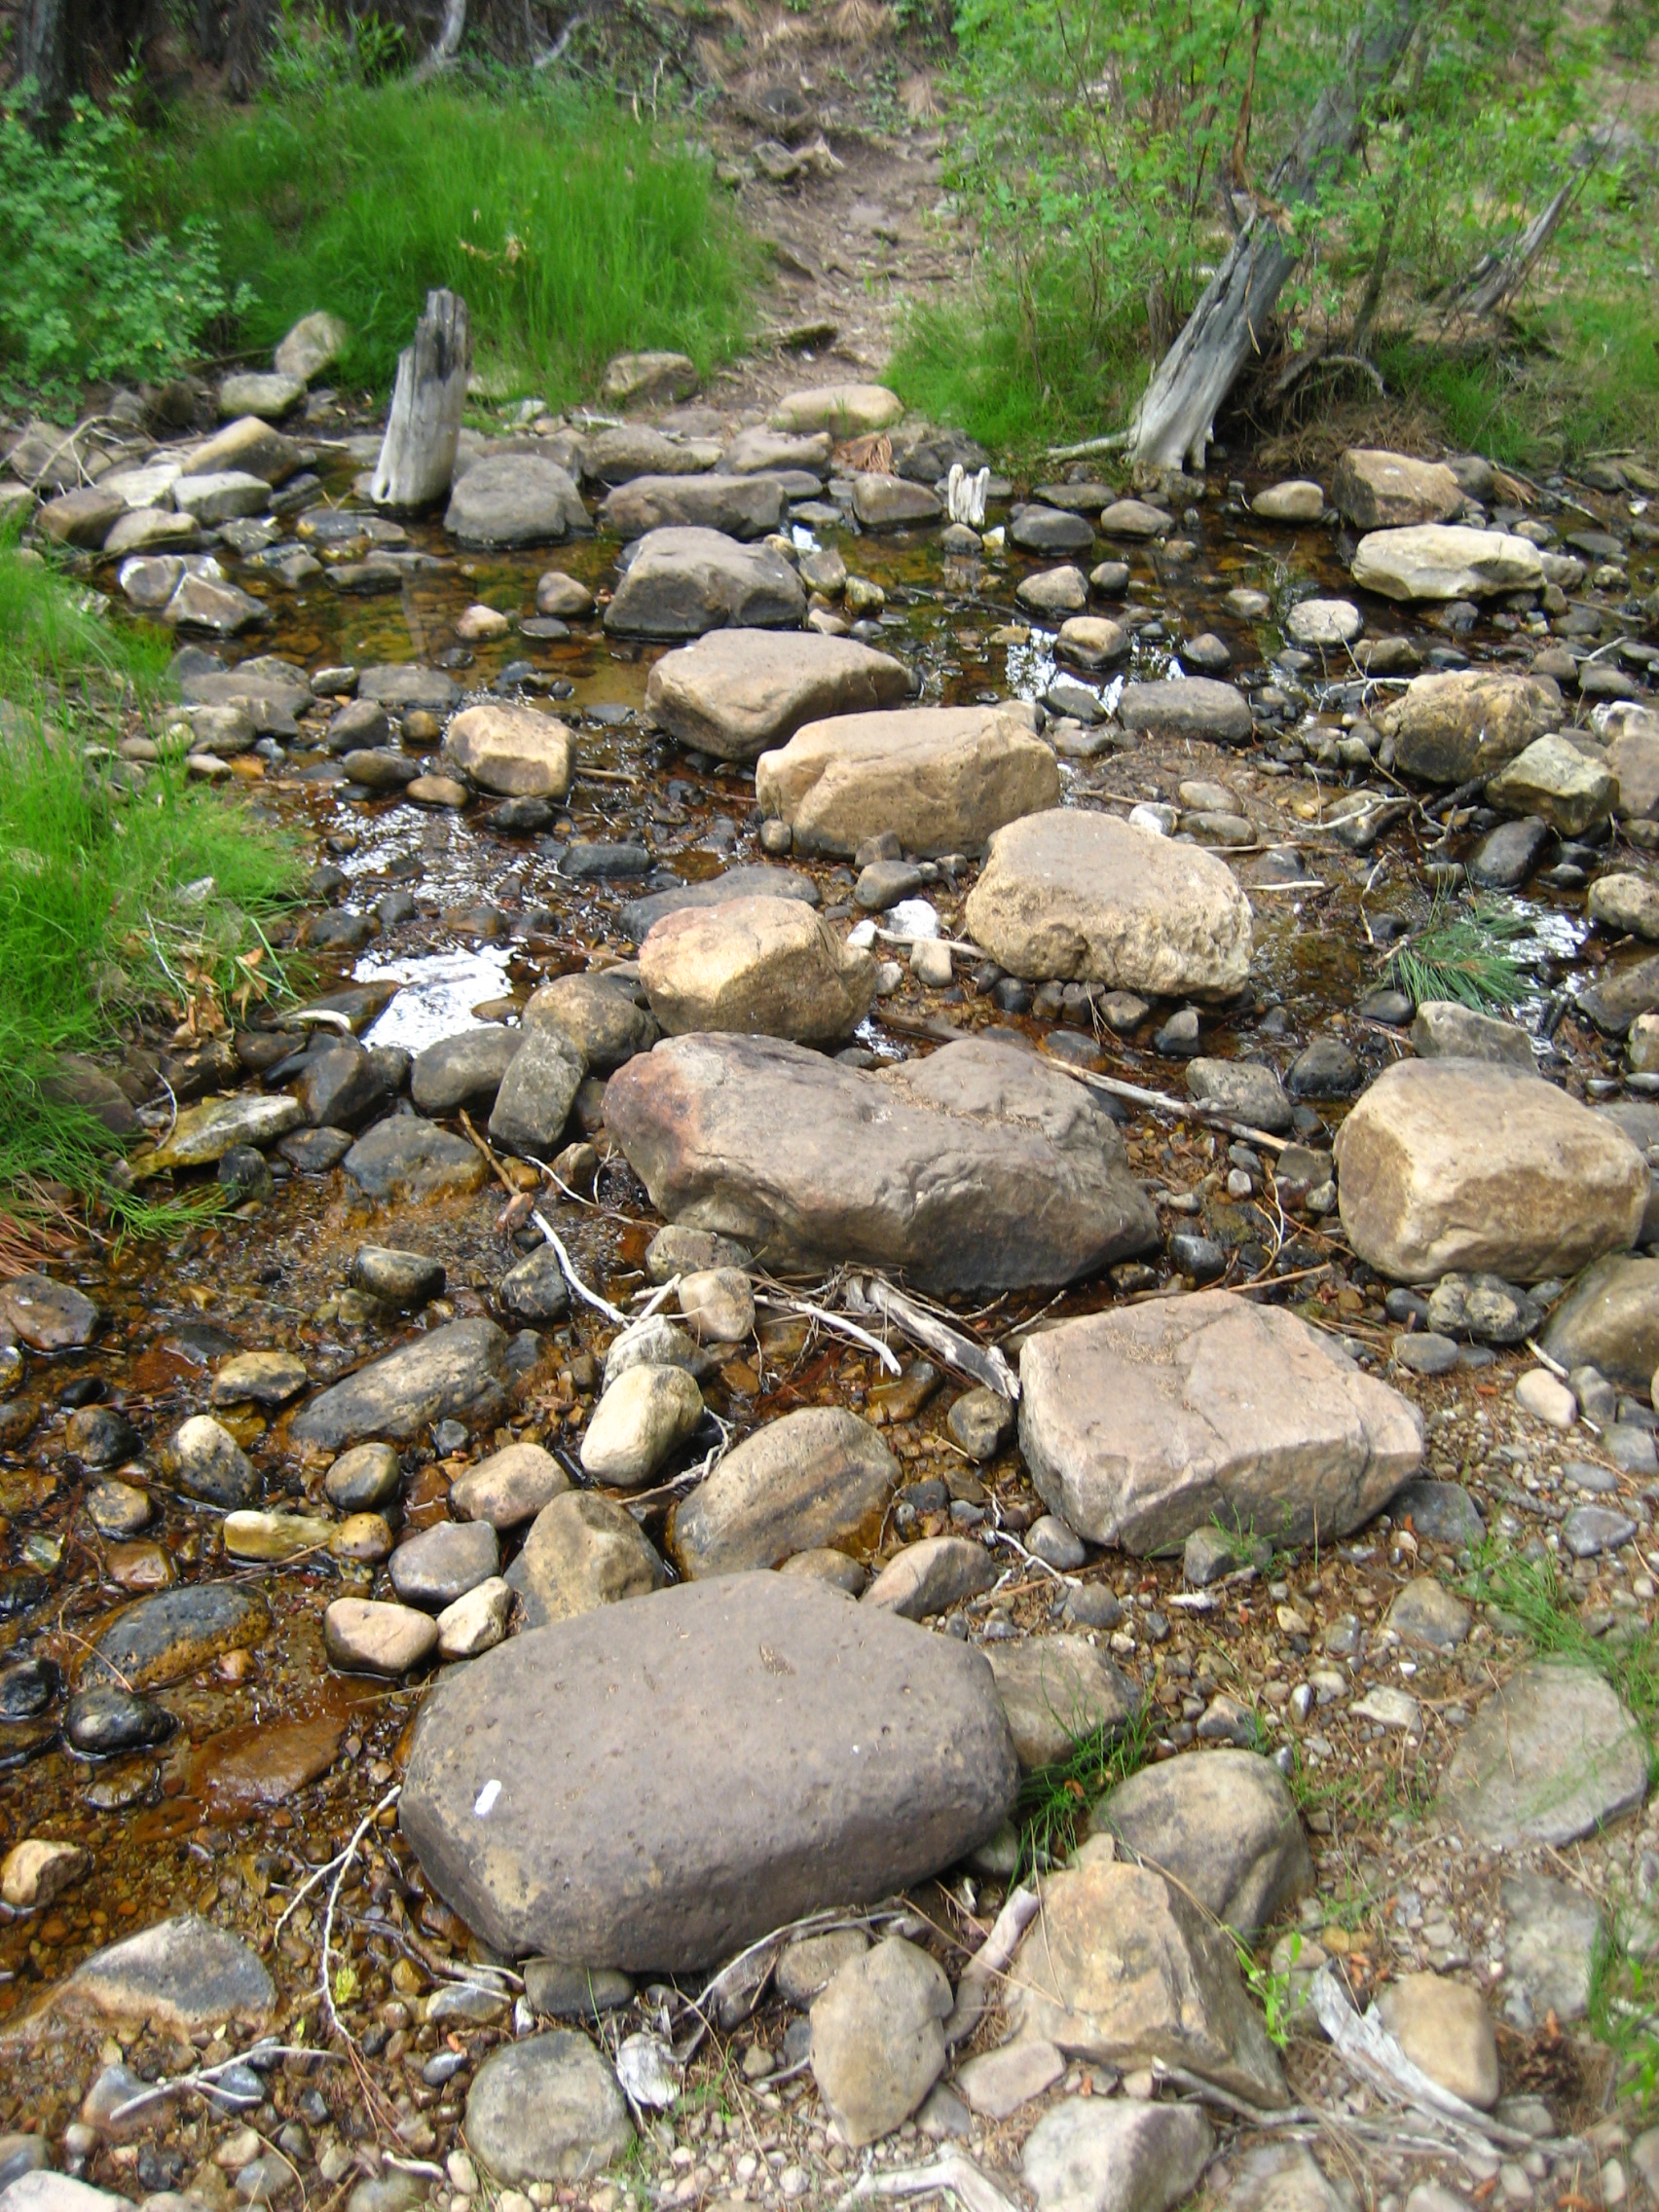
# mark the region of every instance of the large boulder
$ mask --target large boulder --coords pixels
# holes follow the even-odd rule
[[[351,1374],[315,1396],[293,1420],[289,1433],[296,1443],[335,1453],[373,1436],[408,1443],[436,1420],[455,1418],[479,1422],[498,1418],[505,1409],[506,1335],[491,1320],[475,1317],[453,1321],[417,1338]]]
[[[1221,1290],[1082,1316],[1029,1338],[1021,1352],[1020,1444],[1040,1494],[1079,1534],[1142,1554],[1172,1549],[1214,1521],[1287,1545],[1348,1532],[1370,1519],[1418,1469],[1423,1454],[1422,1419],[1403,1396],[1361,1372],[1324,1337],[1293,1314]]]
[[[1227,863],[1202,848],[1176,843],[1106,813],[1055,808],[1011,824],[993,837],[983,872],[966,903],[966,921],[975,940],[1008,971],[1028,979],[1064,978],[1150,994],[1227,998],[1241,988],[1248,973],[1252,942],[1250,905]]]
[[[1649,1179],[1644,1158],[1615,1124],[1525,1069],[1489,1062],[1437,1059],[1398,1061],[1367,1088],[1335,1140],[1342,1221],[1356,1253],[1378,1272],[1403,1281],[1435,1281],[1447,1272],[1490,1272],[1514,1282],[1571,1275],[1593,1260],[1635,1243],[1648,1197]]]
[[[1552,680],[1490,668],[1417,676],[1396,704],[1378,715],[1378,726],[1396,741],[1396,767],[1402,774],[1430,783],[1457,785],[1496,771],[1543,734],[1559,725],[1563,713],[1560,691]]]
[[[1522,537],[1461,526],[1426,524],[1416,527],[1377,531],[1359,540],[1350,569],[1355,583],[1393,601],[1412,603],[1485,598],[1516,591],[1541,588],[1545,578],[1537,549]]]
[[[869,953],[850,947],[818,912],[800,902],[761,897],[741,899],[710,907],[681,909],[655,925],[640,948],[641,974],[657,1022],[669,1036],[697,1031],[736,1031],[824,1044],[846,1036],[868,1012],[875,993],[877,966]]]
[[[883,430],[903,415],[903,402],[888,388],[877,385],[840,384],[803,389],[784,395],[775,407],[770,423],[774,429],[794,432],[830,431],[839,438],[850,438]]]
[[[964,1041],[879,1074],[857,1070],[779,1040],[702,1035],[668,1041],[613,1077],[606,1095],[606,1122],[659,1209],[671,1221],[730,1235],[774,1264],[814,1268],[850,1262],[903,1272],[934,1289],[996,1289],[1066,1282],[1158,1243],[1156,1221],[1144,1191],[1127,1172],[1114,1124],[1084,1088],[1025,1050],[987,1041]]]
[[[709,1477],[680,1502],[671,1516],[667,1542],[686,1579],[778,1567],[804,1550],[871,1548],[879,1535],[884,1511],[900,1479],[900,1466],[875,1429],[844,1408],[812,1407],[791,1413],[756,1431],[733,1449]]]
[[[777,532],[788,507],[784,488],[777,476],[762,474],[670,474],[637,475],[610,492],[600,509],[601,527],[627,540],[666,528],[711,529],[747,541]]]
[[[748,1573],[682,1586],[516,1638],[440,1681],[422,1714],[398,1815],[432,1887],[493,1948],[509,1957],[535,1951],[575,1966],[691,1971],[722,1958],[782,1924],[824,1905],[876,1900],[953,1863],[995,1832],[1013,1805],[1018,1770],[988,1668],[978,1652],[869,1610],[804,1577]]]
[[[1009,2006],[1023,2036],[1049,2042],[1066,2053],[1125,2071],[1159,2064],[1191,2072],[1259,2108],[1277,2108],[1287,2100],[1279,2060],[1242,1985],[1231,1939],[1180,1887],[1152,1868],[1114,1862],[1109,1845],[1090,1840],[1071,1865],[1045,1882],[1042,1910],[1024,1936],[1008,1972]]]
[[[1359,448],[1344,452],[1332,482],[1332,500],[1347,522],[1364,532],[1447,522],[1461,509],[1465,496],[1452,469],[1442,462],[1430,462],[1382,450]]]
[[[1019,817],[1057,805],[1061,788],[1055,756],[1030,728],[1028,708],[1003,707],[930,708],[843,716],[805,724],[780,749],[762,754],[756,767],[756,797],[762,814],[786,821],[802,850],[850,855],[866,839],[892,830],[907,853],[926,856],[981,851],[995,830]]]
[[[1621,1252],[1603,1259],[1588,1269],[1552,1315],[1543,1340],[1544,1349],[1565,1369],[1592,1365],[1625,1390],[1647,1391],[1659,1363],[1659,1259]]]
[[[590,527],[575,480],[552,460],[516,452],[489,456],[476,461],[453,485],[443,528],[464,546],[482,549],[506,548],[557,541]]]
[[[735,628],[712,632],[692,645],[665,654],[654,664],[646,683],[645,705],[657,721],[682,744],[722,759],[753,760],[769,748],[783,746],[804,723],[898,706],[908,696],[912,681],[903,662],[850,639]]]
[[[805,613],[806,594],[793,567],[777,551],[764,545],[747,546],[716,530],[665,527],[640,539],[629,567],[605,614],[605,628],[616,635],[660,638],[698,637],[709,631],[727,627],[794,628]]]
[[[1576,743],[1563,735],[1549,734],[1534,740],[1488,783],[1487,797],[1492,805],[1517,815],[1540,818],[1565,837],[1579,837],[1596,824],[1607,821],[1618,802],[1618,783],[1605,761],[1589,742]]]
[[[1253,1751],[1230,1749],[1193,1751],[1146,1768],[1112,1788],[1093,1809],[1091,1830],[1114,1836],[1121,1851],[1173,1877],[1210,1915],[1248,1941],[1314,1885],[1313,1868],[1293,1796],[1284,1776],[1271,1760]]]
[[[492,702],[464,710],[453,719],[445,736],[443,755],[446,762],[485,792],[512,796],[532,796],[563,800],[569,792],[574,764],[574,742],[569,727],[552,716],[514,702]]]
[[[1249,742],[1253,724],[1248,699],[1233,684],[1208,678],[1183,677],[1152,682],[1131,682],[1124,686],[1118,703],[1117,716],[1124,727],[1135,734],[1161,740],[1194,739],[1235,746]]]

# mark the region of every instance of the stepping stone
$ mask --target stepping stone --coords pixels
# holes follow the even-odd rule
[[[449,1195],[471,1195],[488,1180],[489,1170],[473,1145],[417,1115],[401,1113],[389,1116],[357,1138],[344,1157],[344,1171],[372,1198],[423,1200]]]
[[[1403,1282],[1432,1281],[1451,1271],[1489,1272],[1517,1284],[1573,1274],[1595,1258],[1635,1243],[1649,1194],[1646,1161],[1612,1123],[1521,1067],[1450,1059],[1398,1061],[1367,1088],[1345,1122],[1334,1144],[1342,1221],[1356,1253],[1378,1272]]]
[[[1534,740],[1487,784],[1487,799],[1493,806],[1524,816],[1541,819],[1564,837],[1575,838],[1610,817],[1618,798],[1618,784],[1599,754],[1592,756],[1588,743],[1581,747],[1563,735],[1548,735]]]
[[[404,1788],[399,1821],[435,1891],[502,1956],[540,1951],[572,1964],[677,1972],[700,1969],[827,1901],[857,1902],[887,1896],[954,1863],[999,1829],[1014,1799],[1018,1769],[988,1672],[978,1653],[866,1609],[805,1579],[748,1573],[682,1586],[515,1638],[440,1682],[427,1702]]]
[[[1117,709],[1119,720],[1132,733],[1157,739],[1194,739],[1228,745],[1247,744],[1254,728],[1248,699],[1235,685],[1206,677],[1180,677],[1154,682],[1130,682],[1124,687]]]
[[[1361,539],[1351,562],[1353,583],[1393,601],[1413,603],[1482,599],[1516,591],[1541,588],[1544,578],[1537,550],[1525,538],[1458,526],[1424,524],[1414,528],[1379,530]]]
[[[868,531],[911,526],[938,518],[943,510],[939,497],[930,487],[888,473],[859,471],[853,475],[853,509],[859,524]]]
[[[852,856],[866,840],[891,830],[908,854],[924,857],[982,851],[993,832],[1015,818],[1057,805],[1060,774],[1052,752],[1032,732],[1028,710],[1016,706],[934,708],[843,716],[807,723],[783,748],[761,755],[756,770],[756,799],[763,815],[787,822],[800,850]]]
[[[1529,1843],[1564,1847],[1641,1804],[1647,1788],[1647,1751],[1642,1733],[1604,1679],[1585,1668],[1535,1661],[1521,1668],[1502,1688],[1486,1699],[1459,1742],[1439,1788],[1438,1813],[1479,1842],[1505,1850]]]
[[[483,791],[507,796],[565,799],[575,766],[575,744],[571,730],[553,716],[523,705],[492,703],[467,709],[450,722],[440,757]]]
[[[883,1073],[865,1073],[780,1040],[697,1035],[670,1040],[612,1078],[606,1094],[606,1124],[666,1219],[731,1236],[774,1265],[862,1264],[900,1271],[936,1289],[1060,1283],[1155,1246],[1157,1223],[1143,1190],[1126,1172],[1115,1125],[1082,1087],[1027,1051],[984,1040],[964,1041]]]
[[[1284,1310],[1217,1290],[1085,1316],[1031,1337],[1021,1351],[1020,1445],[1040,1494],[1080,1535],[1142,1555],[1171,1549],[1218,1516],[1282,1545],[1348,1531],[1368,1521],[1418,1469],[1424,1450],[1421,1417],[1398,1392],[1361,1373],[1309,1325]]]
[[[966,904],[965,919],[972,938],[1010,973],[1029,980],[1062,978],[1157,996],[1231,997],[1245,981],[1252,952],[1249,903],[1225,861],[1196,847],[1181,845],[1107,814],[1056,808],[1012,823],[993,837],[984,869]]]
[[[554,461],[534,454],[498,454],[478,461],[454,481],[443,526],[462,546],[481,549],[509,548],[555,541],[591,528],[574,479]]]
[[[817,911],[797,901],[750,898],[671,914],[655,926],[640,948],[641,974],[655,1016],[666,1035],[724,1031],[791,1038],[802,1043],[825,1044],[846,1037],[868,1013],[875,994],[877,964],[868,952],[851,948]]]
[[[657,530],[685,528],[715,531],[748,542],[778,532],[788,506],[783,487],[775,474],[638,474],[609,493],[600,509],[601,528],[629,541]]]
[[[656,721],[681,743],[719,759],[753,760],[767,749],[785,744],[804,723],[899,706],[912,691],[910,673],[901,661],[852,640],[737,628],[712,632],[693,645],[663,655],[650,670],[645,703]]]
[[[1344,452],[1333,479],[1332,500],[1346,521],[1363,532],[1446,522],[1461,510],[1465,495],[1452,469],[1444,463],[1426,461],[1378,449],[1358,449]]]
[[[805,593],[793,568],[776,551],[764,545],[747,546],[716,530],[667,527],[640,538],[629,567],[605,614],[605,629],[618,636],[684,639],[726,627],[795,628],[806,612]]]
[[[1324,493],[1316,482],[1303,479],[1282,481],[1265,489],[1251,502],[1252,512],[1263,519],[1281,522],[1317,522],[1322,518],[1325,504]]]

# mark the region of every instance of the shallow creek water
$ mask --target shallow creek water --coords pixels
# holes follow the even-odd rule
[[[0,1812],[6,1842],[40,1833],[86,1843],[93,1871],[44,1914],[0,1913],[0,2015],[28,2001],[96,1946],[175,1910],[203,1909],[264,1943],[299,1879],[333,1853],[392,1782],[421,1690],[337,1676],[322,1658],[319,1618],[330,1597],[386,1579],[319,1557],[279,1568],[240,1568],[222,1557],[215,1515],[177,1497],[154,1472],[154,1450],[186,1415],[207,1410],[213,1361],[230,1348],[288,1347],[327,1381],[420,1324],[356,1323],[338,1298],[359,1242],[413,1246],[444,1260],[450,1286],[425,1319],[490,1310],[490,1287],[518,1253],[496,1222],[505,1194],[378,1209],[338,1173],[286,1176],[269,1201],[156,1245],[89,1249],[66,1269],[101,1307],[102,1328],[86,1353],[29,1361],[19,1388],[39,1417],[0,1450],[0,1657],[49,1657],[75,1681],[96,1624],[146,1589],[230,1576],[259,1588],[273,1615],[268,1636],[157,1693],[178,1725],[165,1745],[102,1761],[72,1756],[57,1733],[60,1700],[38,1718],[0,1721]],[[225,653],[277,653],[305,667],[449,658],[459,682],[482,690],[519,661],[576,732],[581,774],[552,839],[501,836],[461,815],[351,793],[319,753],[290,749],[246,787],[346,874],[339,903],[365,908],[393,884],[413,891],[420,912],[346,963],[317,960],[313,987],[384,977],[402,986],[368,1036],[416,1049],[605,948],[626,958],[619,907],[652,883],[571,880],[557,864],[569,839],[646,842],[659,883],[760,859],[751,773],[687,756],[641,721],[651,649],[608,642],[597,618],[553,643],[514,633],[455,665],[456,618],[478,601],[524,618],[548,566],[608,590],[617,545],[599,537],[512,557],[459,557],[435,525],[411,525],[410,543],[441,561],[385,598],[341,597],[316,576],[299,596],[269,590],[272,625]],[[1121,604],[1140,625],[1128,674],[1177,673],[1183,640],[1209,631],[1231,649],[1235,679],[1278,684],[1286,705],[1248,750],[1140,745],[1063,763],[1068,802],[1171,800],[1187,776],[1229,784],[1259,829],[1235,862],[1255,905],[1254,992],[1243,1013],[1204,1023],[1204,1051],[1287,1058],[1313,1035],[1338,1030],[1373,1070],[1397,1050],[1392,1032],[1353,1012],[1381,977],[1386,932],[1427,912],[1423,853],[1442,833],[1419,809],[1358,856],[1320,830],[1321,813],[1354,776],[1309,769],[1283,737],[1314,716],[1332,731],[1396,687],[1367,683],[1357,666],[1286,668],[1276,615],[1240,623],[1221,604],[1232,586],[1258,586],[1281,608],[1309,587],[1344,590],[1330,531],[1256,524],[1217,480],[1178,522],[1189,556],[1124,545],[1132,579]],[[839,543],[850,569],[883,585],[882,643],[915,668],[925,704],[1042,694],[1055,677],[1051,633],[1028,625],[1014,589],[1046,562],[1012,552],[973,563],[945,560],[930,532],[866,536],[795,526],[795,544]],[[1141,1115],[1126,1129],[1135,1167],[1173,1194],[1198,1191],[1204,1228],[1240,1250],[1230,1280],[1277,1264],[1346,1326],[1381,1324],[1380,1294],[1311,1220],[1288,1236],[1262,1200],[1228,1201],[1226,1138]],[[879,1381],[856,1347],[789,1325],[705,1383],[710,1407],[742,1429],[818,1398],[877,1411]],[[467,1934],[422,1887],[388,1821],[343,1922],[365,2006],[389,1996],[396,1963],[466,1949]],[[586,1278],[620,1304],[638,1290],[654,1217],[621,1161],[602,1173],[594,1205],[561,1204],[558,1224]],[[119,1475],[150,1493],[148,1525],[120,1540],[98,1534],[84,1503],[93,1481],[64,1441],[68,1411],[95,1386],[135,1424],[143,1448]],[[880,1056],[927,1051],[929,1024],[1015,1027],[1040,1045],[1057,1025],[1001,1010],[962,962],[947,993],[903,984],[858,1040]],[[606,1325],[578,1309],[523,1385],[510,1432],[556,1446],[582,1410]],[[888,1429],[910,1479],[939,1474],[970,1504],[986,1491],[941,1437],[945,1393],[915,1407],[901,1385]],[[21,2054],[0,2080],[0,2125],[56,2132],[73,2114],[86,2075]],[[1582,890],[1533,888],[1539,1003],[1569,984],[1587,951]],[[260,1467],[268,1505],[316,1494],[321,1474],[286,1447],[283,1419],[244,1406],[222,1414]],[[314,1914],[304,1907],[271,1951],[290,2021],[315,2020]],[[1182,1095],[1182,1068],[1151,1049],[1162,1008],[1130,1036],[1093,1039],[1094,1066]],[[426,1443],[406,1454],[405,1530],[440,1517],[454,1472]],[[1079,1310],[1125,1292],[1095,1282],[1058,1300],[1005,1298],[974,1319],[982,1336],[1005,1337],[1040,1310]],[[1615,1051],[1569,1017],[1556,1033],[1573,1084],[1615,1078]],[[1525,666],[1539,641],[1513,615],[1455,641],[1470,656]],[[1454,643],[1442,629],[1371,600],[1366,636],[1401,634],[1427,654]],[[1031,1496],[1013,1451],[979,1473],[1012,1515]],[[852,869],[796,858],[850,925]],[[412,2093],[440,2130],[453,2119],[465,2080]],[[946,935],[956,934],[971,874],[929,891]],[[329,498],[350,504],[350,467],[342,460],[327,478]],[[404,1918],[387,1900],[389,1862],[411,1903]],[[226,560],[235,580],[265,594],[258,568]],[[1583,513],[1602,522],[1610,502],[1585,493]]]

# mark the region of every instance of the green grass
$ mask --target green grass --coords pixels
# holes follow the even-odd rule
[[[1437,901],[1422,928],[1393,950],[1386,965],[1386,977],[1419,1005],[1432,1001],[1455,1001],[1478,1012],[1501,1011],[1517,1004],[1530,987],[1527,971],[1505,947],[1532,934],[1530,921],[1493,902],[1476,901],[1465,910],[1456,909]]]
[[[159,699],[166,640],[124,631],[92,610],[80,588],[52,565],[20,553],[12,537],[0,537],[0,1207],[28,1207],[30,1187],[47,1180],[98,1202],[128,1228],[155,1227],[169,1215],[109,1178],[116,1144],[88,1113],[51,1098],[45,1089],[56,1055],[110,1048],[142,1009],[183,1014],[187,1001],[217,1007],[242,983],[265,989],[271,961],[257,926],[298,890],[298,859],[284,838],[251,820],[245,805],[187,779],[180,760],[150,766],[136,791],[125,791],[106,760],[86,757],[87,745],[108,745]]]
[[[1632,1956],[1613,1929],[1604,1925],[1592,1958],[1587,2021],[1592,2033],[1613,2055],[1618,2094],[1634,2103],[1643,2116],[1651,2112],[1659,2092],[1659,1986],[1653,1964]]]
[[[704,372],[742,346],[755,256],[705,159],[611,103],[506,83],[485,94],[451,86],[335,85],[311,97],[272,97],[244,110],[203,107],[183,112],[146,145],[132,180],[137,203],[150,225],[174,228],[187,212],[214,223],[226,288],[246,282],[254,296],[237,323],[239,344],[261,355],[303,314],[324,308],[342,316],[355,335],[336,378],[384,389],[430,286],[449,285],[469,303],[478,366],[493,388],[539,393],[555,408],[593,395],[605,360],[625,349],[667,348],[687,352]]]
[[[1568,1589],[1554,1558],[1531,1559],[1500,1549],[1490,1539],[1464,1585],[1466,1596],[1493,1605],[1511,1620],[1538,1655],[1593,1669],[1604,1677],[1638,1722],[1648,1742],[1651,1766],[1659,1724],[1659,1622],[1642,1624],[1633,1616],[1628,1631],[1618,1626],[1600,1637],[1592,1635],[1573,1608]]]
[[[1150,1703],[1144,1702],[1127,1727],[1104,1725],[1078,1734],[1065,1759],[1031,1772],[1022,1779],[1014,1817],[1020,1847],[1015,1879],[1025,1879],[1037,1868],[1062,1863],[1072,1854],[1095,1802],[1105,1791],[1136,1772],[1146,1761],[1155,1725]]]

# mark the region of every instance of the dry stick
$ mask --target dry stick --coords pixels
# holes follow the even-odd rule
[[[529,1218],[541,1233],[553,1251],[571,1288],[581,1300],[621,1328],[630,1326],[628,1315],[599,1294],[590,1289],[578,1274],[563,1242],[539,1208],[533,1208]]]
[[[867,2170],[838,2201],[836,2210],[871,2196],[901,2197],[943,2193],[955,2195],[969,2212],[1017,2212],[1013,2200],[1001,2192],[965,2154],[954,2151],[942,2154],[928,2166],[881,2173]]]
[[[335,1862],[336,1871],[329,1895],[322,1933],[319,1978],[325,2010],[331,2026],[354,2052],[354,2041],[336,2012],[330,1984],[329,1964],[334,1916],[345,1876],[364,1837],[381,1814],[396,1803],[401,1791],[401,1784],[394,1786],[359,1823],[348,1844]]]
[[[1037,1912],[1039,1903],[1036,1892],[1021,1885],[1007,1899],[983,1945],[971,1957],[959,1979],[956,2000],[943,2031],[947,2046],[963,2043],[977,2025],[989,1999],[991,1980],[1003,1974],[1024,1931]]]
[[[756,1294],[756,1304],[810,1318],[832,1332],[845,1336],[875,1355],[881,1366],[897,1378],[902,1374],[901,1363],[885,1344],[845,1317],[810,1302],[769,1291]]]
[[[983,1346],[929,1313],[876,1275],[865,1279],[855,1275],[848,1278],[845,1294],[855,1310],[879,1312],[924,1347],[1011,1402],[1019,1400],[1019,1383],[1000,1350]]]
[[[1279,1153],[1296,1140],[1276,1137],[1211,1109],[1120,1079],[1076,1068],[1057,1060],[1051,1064],[1073,1080],[1113,1096],[1168,1113],[1180,1118],[1202,1124]]]
[[[273,2059],[294,2057],[341,2063],[340,2054],[304,2046],[274,2045],[264,2040],[243,2052],[170,2080],[164,2077],[154,2085],[124,2101],[109,2116],[109,2126],[151,2105],[187,2089],[210,2096],[220,2076],[257,2057]]]

